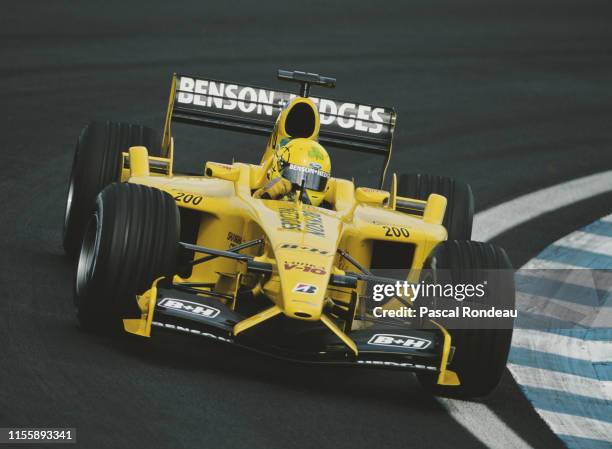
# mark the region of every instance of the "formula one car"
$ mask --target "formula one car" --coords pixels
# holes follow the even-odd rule
[[[452,329],[442,321],[419,318],[383,319],[374,317],[371,297],[372,285],[392,283],[401,278],[378,275],[380,269],[404,273],[401,279],[416,283],[439,278],[445,269],[452,284],[492,280],[492,270],[504,279],[487,296],[493,306],[506,309],[514,307],[514,289],[509,261],[504,251],[493,245],[470,241],[474,201],[469,186],[446,177],[417,174],[392,175],[389,188],[383,190],[397,114],[390,108],[309,96],[311,86],[335,87],[335,79],[310,73],[279,70],[279,79],[299,83],[299,94],[186,75],[173,75],[163,134],[142,126],[110,122],[88,124],[78,139],[69,186],[64,225],[64,246],[68,254],[77,259],[75,301],[80,326],[99,333],[123,331],[145,337],[169,331],[186,333],[301,362],[409,370],[415,372],[423,385],[436,394],[470,397],[485,396],[499,383],[507,358],[513,328]],[[318,207],[305,200],[306,178],[313,171],[305,167],[303,177],[290,182],[297,195],[274,199],[253,195],[269,181],[268,174],[279,149],[296,139],[308,139],[322,145],[360,152],[383,159],[379,188],[357,187],[349,180],[332,177],[324,178],[323,201]],[[268,136],[260,164],[207,162],[202,174],[179,174],[173,170],[174,141],[171,132],[175,121]],[[415,306],[409,297],[395,297],[381,305],[386,310]]]

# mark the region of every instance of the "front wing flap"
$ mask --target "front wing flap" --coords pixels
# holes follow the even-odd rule
[[[151,334],[164,330],[184,333],[220,341],[279,358],[293,361],[318,364],[344,365],[416,371],[439,372],[444,350],[444,335],[439,329],[402,329],[377,326],[350,332],[349,336],[354,341],[358,351],[356,355],[339,339],[324,326],[309,328],[287,335],[280,333],[279,329],[303,326],[303,322],[280,316],[278,326],[267,329],[263,325],[263,332],[255,330],[233,335],[234,325],[245,318],[215,298],[203,296],[172,289],[158,288],[156,292],[155,305],[152,319],[147,317],[153,328]]]

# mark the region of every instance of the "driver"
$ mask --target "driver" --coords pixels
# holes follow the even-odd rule
[[[269,199],[284,199],[293,200],[299,191],[301,196],[301,202],[317,206],[321,204],[327,190],[327,185],[331,171],[331,162],[327,151],[316,141],[303,138],[297,138],[290,141],[275,151],[271,167],[267,174],[269,181],[265,187],[259,189],[252,195],[256,198]]]

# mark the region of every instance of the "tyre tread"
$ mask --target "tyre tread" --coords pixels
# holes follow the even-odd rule
[[[172,197],[167,193],[151,187],[127,183],[113,183],[106,187],[99,195],[96,202],[98,214],[102,210],[100,248],[90,288],[86,289],[87,293],[79,297],[75,291],[75,301],[82,326],[91,330],[107,331],[114,328],[120,319],[138,312],[134,296],[147,290],[156,278],[173,273],[176,268],[180,230],[180,221],[178,209]]]
[[[419,379],[424,386],[435,394],[466,399],[485,396],[491,392],[498,384],[504,371],[511,343],[512,329],[449,329],[452,339],[452,345],[456,347],[455,355],[449,367],[458,373],[461,383],[460,387],[449,387],[437,385],[434,378],[430,375],[419,374]],[[442,243],[432,252],[426,266],[431,268],[432,258],[436,258],[437,269],[449,269],[453,283],[471,283],[478,282],[484,270],[503,270],[500,274],[505,282],[512,282],[511,265],[507,255],[503,249],[488,243],[469,241],[447,241]],[[514,294],[513,290],[509,293],[491,295],[497,308],[514,308]],[[508,287],[504,282],[503,287]]]

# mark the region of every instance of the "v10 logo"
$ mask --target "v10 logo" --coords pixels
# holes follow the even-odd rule
[[[301,293],[306,294],[315,294],[318,290],[317,286],[309,284],[301,283],[297,283],[293,289],[293,292]]]
[[[289,271],[295,269],[300,270],[305,273],[310,273],[318,275],[326,275],[326,270],[320,267],[314,266],[316,265],[307,264],[300,262],[292,262],[294,263],[285,262],[284,265],[285,270]]]

